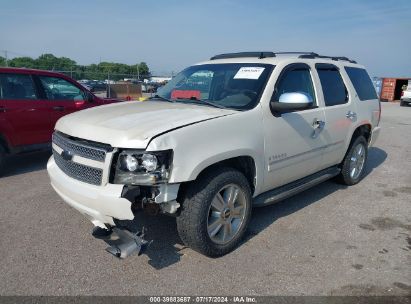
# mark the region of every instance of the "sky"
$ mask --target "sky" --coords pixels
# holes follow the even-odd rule
[[[347,56],[366,66],[371,76],[411,77],[411,0],[280,0],[204,0],[200,1],[192,0],[129,0],[69,0],[0,0],[0,56],[4,56],[6,49],[8,57],[25,56],[36,57],[45,53],[68,57],[80,64],[88,64],[108,61],[132,64],[145,61],[155,75],[165,75],[177,72],[189,65],[206,59],[218,53],[246,51],[313,51],[324,55]]]

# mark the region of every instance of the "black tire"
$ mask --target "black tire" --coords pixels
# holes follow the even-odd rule
[[[400,101],[400,106],[406,106],[405,102],[404,101]]]
[[[363,135],[357,137],[352,141],[341,165],[341,173],[337,177],[337,181],[342,184],[347,185],[353,185],[358,183],[362,178],[364,173],[368,155],[368,145],[367,141]],[[359,145],[363,145],[364,151],[363,164],[359,174],[357,172],[353,177],[352,173],[352,169],[351,165],[352,163],[352,159],[355,153],[357,148]]]
[[[2,173],[3,166],[5,162],[6,152],[3,146],[0,143],[0,175],[1,177]]]
[[[224,255],[228,253],[237,247],[245,233],[251,217],[252,202],[250,185],[244,175],[239,171],[229,168],[218,168],[205,173],[201,176],[189,186],[182,200],[181,212],[177,219],[177,229],[180,237],[184,244],[205,255],[211,257],[216,257]],[[232,238],[228,243],[222,244],[217,243],[212,240],[208,232],[209,216],[211,216],[211,204],[216,195],[226,187],[230,187],[233,186],[242,191],[241,197],[244,204],[243,218],[237,232],[233,234]]]

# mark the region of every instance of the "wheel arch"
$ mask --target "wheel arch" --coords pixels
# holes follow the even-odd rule
[[[371,138],[371,133],[372,133],[371,129],[372,127],[370,123],[365,123],[358,126],[357,127],[354,131],[351,137],[350,144],[359,136],[363,135],[366,139],[368,143],[370,142]]]
[[[372,134],[371,128],[372,128],[371,124],[367,122],[357,126],[351,136],[351,137],[346,146],[345,152],[343,157],[341,161],[343,161],[345,158],[350,149],[352,144],[355,140],[356,138],[360,136],[364,136],[368,144],[370,143],[371,139],[371,132]]]
[[[195,180],[210,171],[220,167],[227,167],[235,169],[241,172],[246,178],[250,186],[252,195],[254,194],[256,189],[258,180],[257,175],[257,165],[255,160],[252,156],[248,155],[239,155],[241,156],[232,157],[224,159],[201,166],[197,167],[191,174],[190,181],[181,183],[178,196],[180,197],[184,195],[185,191],[190,184]]]

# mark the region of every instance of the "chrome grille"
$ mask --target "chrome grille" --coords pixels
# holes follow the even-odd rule
[[[108,153],[112,151],[112,149],[109,145],[92,142],[80,139],[73,139],[59,132],[55,132],[52,137],[53,147],[53,153],[54,159],[57,165],[64,173],[73,178],[83,182],[95,185],[101,185],[103,182],[103,176],[105,176],[103,171]]]
[[[101,185],[102,181],[103,169],[95,168],[63,159],[61,155],[53,149],[53,153],[54,159],[57,165],[64,173],[73,178],[90,184],[97,185]]]
[[[64,150],[68,150],[75,154],[86,158],[104,162],[106,153],[109,149],[101,146],[97,146],[97,144],[92,145],[91,143],[87,142],[86,144],[76,141],[70,139],[60,134],[55,132],[52,137],[52,141],[58,146]]]

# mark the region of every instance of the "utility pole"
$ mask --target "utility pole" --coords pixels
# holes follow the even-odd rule
[[[139,74],[139,64],[137,64],[137,77],[138,81],[140,77]]]
[[[110,85],[111,87],[110,80],[110,73],[108,70],[107,74],[108,90],[108,96],[106,95],[108,98],[111,98],[111,90]]]
[[[8,66],[8,57],[7,50],[4,51],[5,55],[5,64],[7,68]]]

